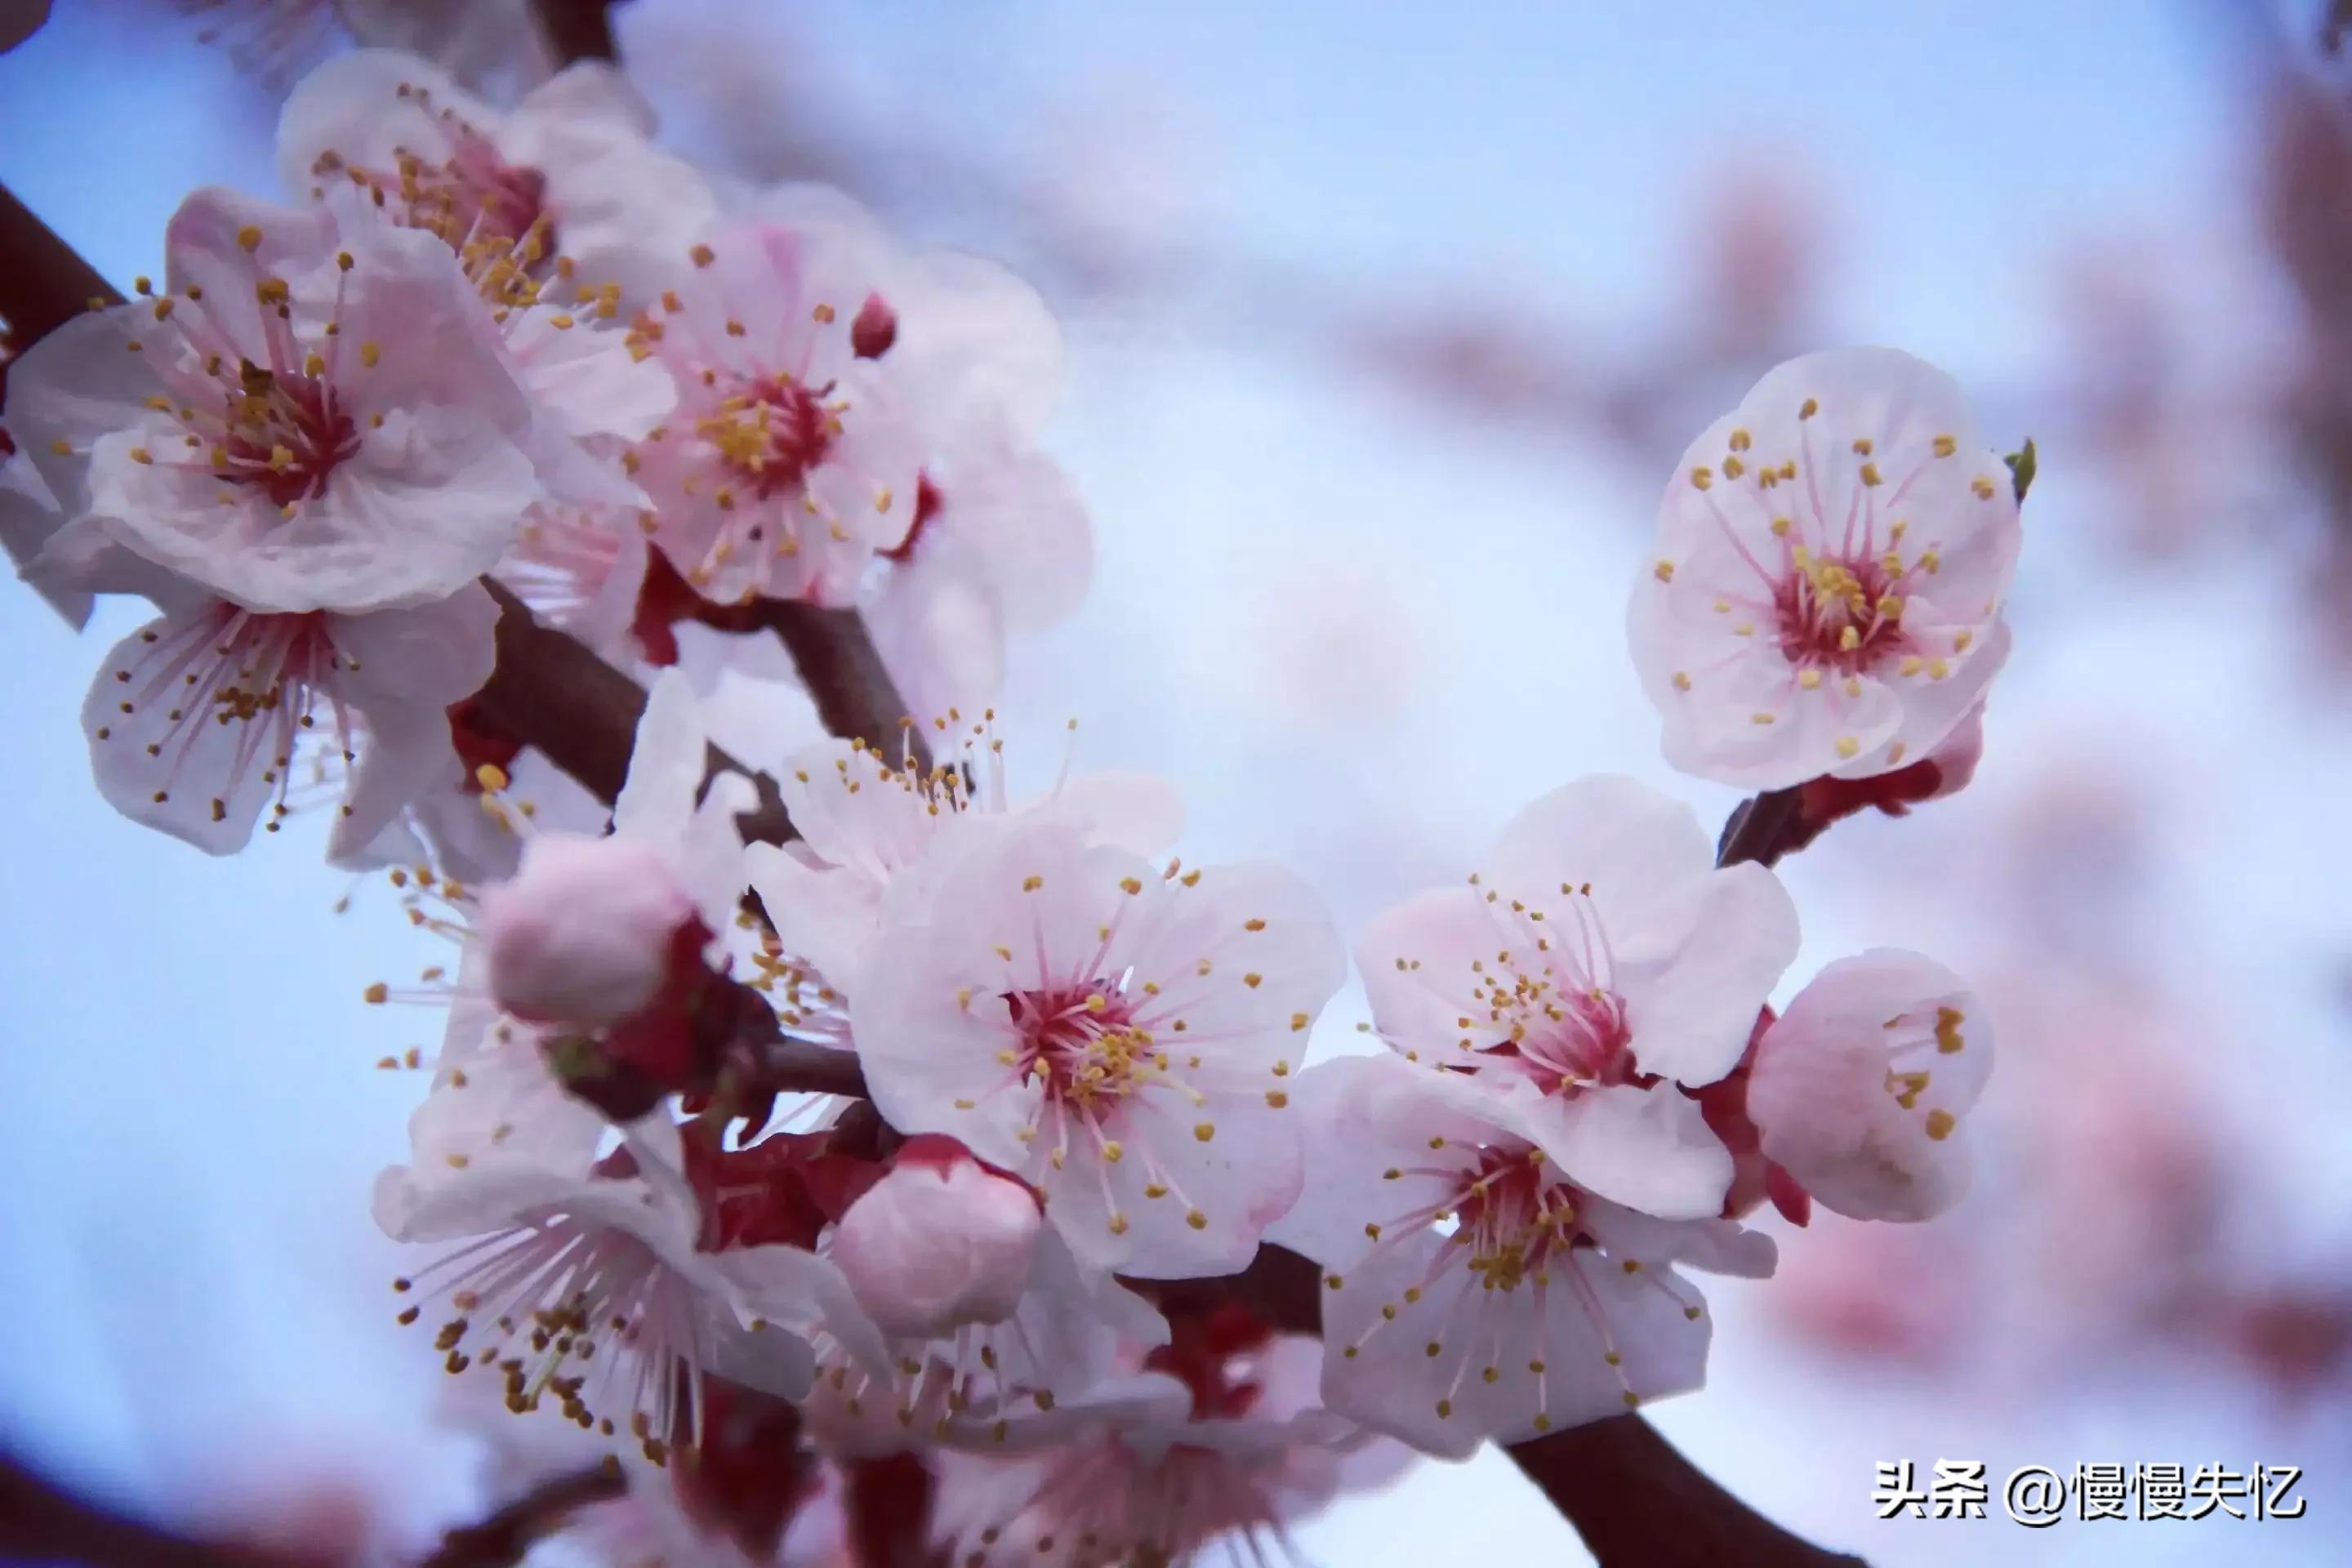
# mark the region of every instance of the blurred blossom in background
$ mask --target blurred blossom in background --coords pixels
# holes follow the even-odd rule
[[[1906,819],[1853,819],[1783,868],[1807,922],[1800,975],[1864,944],[1924,948],[1974,978],[2001,1031],[1975,1193],[1934,1226],[1783,1226],[1780,1283],[1722,1289],[1712,1384],[1654,1417],[1718,1481],[1808,1536],[1889,1563],[2340,1563],[2352,1554],[2352,59],[2327,52],[2322,6],[2243,0],[1719,6],[969,4],[637,0],[616,12],[623,50],[677,149],[744,182],[814,176],[849,188],[908,237],[1001,256],[1045,290],[1070,337],[1072,383],[1053,437],[1097,521],[1097,584],[1076,618],[1013,647],[1004,730],[1044,782],[1073,714],[1086,762],[1166,773],[1192,803],[1188,855],[1285,858],[1325,889],[1344,926],[1464,869],[1517,804],[1580,772],[1629,771],[1721,817],[1736,797],[1666,772],[1623,645],[1624,595],[1674,454],[1777,360],[1835,342],[1895,343],[1952,371],[1999,445],[2040,444],[2009,664],[1974,785]],[[367,1219],[369,1181],[399,1152],[413,1087],[373,1064],[425,1038],[431,1018],[354,1005],[364,984],[424,962],[380,884],[354,890],[297,845],[219,862],[116,816],[90,788],[77,721],[89,651],[13,584],[4,797],[15,810],[0,1186],[7,1315],[0,1430],[79,1487],[214,1529],[371,1531],[411,1548],[478,1504],[478,1432],[390,1321],[395,1251]],[[115,279],[154,268],[161,221],[192,184],[271,191],[270,137],[283,85],[341,42],[326,5],[74,3],[0,64],[0,178]],[[1874,1521],[1874,1461],[2035,1463],[2300,1464],[2310,1507],[2298,1522],[2133,1525]],[[1327,1564],[1456,1563],[1505,1548],[1576,1561],[1569,1529],[1493,1451],[1461,1468],[1425,1463],[1299,1531],[1299,1555]],[[1327,1014],[1318,1050],[1357,1049],[1358,994]],[[112,603],[89,637],[110,641],[138,611]]]

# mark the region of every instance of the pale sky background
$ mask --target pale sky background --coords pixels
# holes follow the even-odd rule
[[[679,134],[716,147],[714,70],[773,79],[772,107],[868,140],[951,147],[986,167],[1059,170],[1024,187],[1163,253],[1230,258],[1161,283],[1167,305],[1071,311],[1072,379],[1055,444],[1094,507],[1100,570],[1079,618],[1013,650],[1009,747],[1049,781],[1066,716],[1082,719],[1080,763],[1160,770],[1188,793],[1187,859],[1280,856],[1318,880],[1351,933],[1390,900],[1459,874],[1518,805],[1579,772],[1634,772],[1721,819],[1731,794],[1668,774],[1622,645],[1622,605],[1662,475],[1580,431],[1496,433],[1300,349],[1292,323],[1224,282],[1295,268],[1367,311],[1499,300],[1588,343],[1598,372],[1690,313],[1697,193],[1727,167],[1784,176],[1820,216],[1819,342],[1887,342],[1937,360],[1979,394],[1990,438],[2042,437],[2011,662],[1978,786],[1914,821],[1856,823],[1789,868],[1808,938],[1792,983],[1857,946],[1895,942],[1963,961],[1990,948],[1970,890],[2021,795],[2067,764],[2160,777],[2150,963],[2191,972],[2212,1016],[2210,1111],[2263,1152],[2244,1185],[2276,1196],[2246,1256],[2347,1273],[2346,1031],[2336,992],[2348,931],[2341,802],[2352,749],[2341,689],[2313,686],[2288,558],[2234,546],[2269,519],[2216,516],[2223,538],[2167,571],[2123,558],[2102,511],[2117,504],[2033,418],[2065,344],[2053,275],[2071,237],[2121,244],[2230,330],[2224,358],[2280,331],[2279,295],[2247,233],[2244,17],[2268,6],[2141,3],[1406,5],[754,4],[636,0],[623,44]],[[0,795],[14,815],[0,1073],[0,1432],[82,1484],[175,1513],[317,1471],[456,1508],[463,1454],[429,1426],[435,1360],[393,1329],[386,1279],[405,1265],[367,1220],[366,1194],[422,1084],[370,1064],[429,1035],[430,1016],[361,1006],[361,987],[425,962],[381,889],[332,915],[350,879],[320,868],[315,822],[220,862],[117,818],[92,790],[76,712],[101,650],[143,614],[117,603],[77,638],[14,583],[0,586],[11,663]],[[2340,1391],[2296,1415],[2238,1377],[2192,1364],[1983,1365],[1958,1384],[1832,1358],[1773,1330],[1763,1287],[1721,1288],[1713,1386],[1653,1413],[1712,1475],[1803,1531],[1881,1563],[2339,1563],[2352,1544],[2352,1464]],[[162,221],[193,184],[269,189],[271,102],[161,7],[68,0],[46,34],[0,63],[0,177],[114,279],[159,269]],[[1874,1523],[1874,1459],[2053,1465],[2098,1460],[2303,1464],[2312,1517],[2294,1524]],[[1570,1535],[1498,1455],[1428,1467],[1300,1531],[1301,1555],[1328,1568],[1577,1557]],[[988,249],[993,225],[942,201],[924,236]],[[2001,1248],[1999,1209],[1962,1210],[1948,1235]],[[1363,1008],[1351,990],[1318,1033],[1339,1049]],[[2032,1203],[1995,1171],[1970,1205]]]

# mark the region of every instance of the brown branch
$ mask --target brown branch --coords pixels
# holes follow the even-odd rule
[[[0,184],[0,255],[6,262],[5,292],[0,292],[0,315],[7,321],[11,337],[21,348],[89,309],[94,301],[108,305],[122,303],[123,297],[5,187]]]
[[[533,0],[532,8],[545,40],[560,64],[568,65],[588,59],[617,61],[618,56],[609,15],[610,0]]]
[[[1819,1549],[1772,1522],[1707,1478],[1638,1415],[1625,1414],[1507,1447],[1506,1451],[1575,1529],[1603,1568],[1860,1568],[1863,1560]],[[1197,1310],[1221,1301],[1238,1300],[1280,1331],[1319,1335],[1324,1272],[1307,1258],[1266,1244],[1244,1273],[1216,1279],[1131,1282],[1170,1310]]]
[[[1821,1549],[1780,1528],[1714,1482],[1638,1415],[1625,1414],[1511,1446],[1505,1452],[1571,1523],[1602,1568],[1864,1568],[1863,1559]]]
[[[546,1479],[478,1524],[446,1531],[440,1546],[420,1568],[511,1568],[521,1562],[536,1542],[563,1528],[576,1510],[625,1495],[629,1482],[616,1459],[608,1458],[603,1464]]]
[[[768,600],[761,602],[755,617],[782,641],[814,702],[826,730],[835,736],[869,743],[895,762],[888,738],[903,733],[913,768],[928,772],[931,758],[923,734],[910,717],[860,615],[855,608],[823,608],[799,601]]]
[[[1749,861],[1769,867],[1792,847],[1791,836],[1801,826],[1801,790],[1794,788],[1762,793],[1743,802],[1730,816],[1719,840],[1717,866],[1726,867]]]
[[[646,689],[567,633],[539,622],[525,605],[504,586],[487,577],[482,582],[502,611],[497,628],[497,660],[492,678],[472,700],[480,718],[509,737],[544,752],[556,766],[609,805],[617,799],[625,780],[637,727],[646,702]],[[715,744],[709,748],[708,770],[739,772],[759,789],[760,805],[736,820],[747,842],[782,843],[795,835],[772,777],[743,763]]]
[[[79,1499],[5,1455],[0,1455],[0,1559],[77,1565],[85,1568],[328,1568],[331,1559],[314,1554],[296,1555],[185,1539]]]

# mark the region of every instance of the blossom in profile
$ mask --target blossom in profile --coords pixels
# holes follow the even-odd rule
[[[700,172],[652,144],[652,112],[617,68],[603,60],[576,62],[501,110],[464,89],[438,64],[396,49],[365,48],[334,57],[305,76],[284,106],[278,134],[278,176],[298,200],[355,187],[368,195],[394,222],[436,233],[455,248],[494,247],[509,251],[539,278],[553,278],[559,254],[587,284],[614,284],[631,306],[648,300],[684,263],[686,246],[719,214],[716,197]]]
[[[630,1126],[617,1150],[598,1155],[606,1123],[594,1110],[555,1088],[533,1039],[484,1006],[453,1010],[452,1030],[488,1028],[487,1043],[470,1051],[446,1042],[434,1089],[411,1120],[412,1161],[380,1174],[373,1202],[378,1225],[398,1242],[460,1244],[395,1284],[404,1325],[434,1316],[435,1347],[453,1376],[475,1368],[502,1377],[509,1411],[549,1410],[583,1429],[634,1445],[658,1463],[678,1433],[698,1431],[704,1373],[793,1399],[806,1394],[814,1363],[807,1341],[782,1325],[856,1312],[835,1271],[809,1251],[785,1243],[723,1246],[688,1173],[690,1148],[663,1115]]]
[[[1266,1224],[1290,1206],[1304,1176],[1287,1096],[1314,1018],[1345,977],[1345,953],[1316,896],[1290,872],[1267,863],[1165,869],[1097,835],[1087,816],[1047,807],[999,818],[961,817],[930,848],[931,864],[887,910],[850,997],[850,1025],[877,1109],[901,1131],[944,1132],[1043,1194],[1047,1219],[1086,1266],[1150,1278],[1222,1273],[1246,1265]]]
[[[1771,1239],[1720,1219],[1661,1220],[1613,1203],[1583,1186],[1531,1137],[1521,1100],[1483,1092],[1465,1077],[1385,1054],[1334,1060],[1310,1070],[1300,1086],[1315,1177],[1272,1237],[1323,1265],[1324,1396],[1331,1411],[1443,1457],[1465,1458],[1483,1441],[1515,1442],[1602,1417],[1702,1384],[1711,1330],[1702,1298],[1678,1267],[1761,1279],[1777,1258]]]
[[[167,612],[123,637],[102,658],[81,710],[93,774],[102,795],[125,816],[219,856],[241,850],[258,824],[269,831],[321,794],[335,802],[329,855],[366,845],[392,826],[409,803],[432,787],[450,755],[449,708],[477,691],[492,671],[497,605],[472,584],[441,602],[363,614],[261,613],[195,591],[136,560],[84,579],[100,591],[147,592]]]
[[[1861,779],[1892,772],[1933,752],[1978,706],[2010,650],[2002,612],[2020,548],[2019,501],[2009,468],[1982,440],[1958,386],[1945,374],[1899,351],[1865,347],[1808,355],[1779,366],[1688,448],[1668,486],[1629,615],[1633,656],[1645,690],[1664,716],[1666,760],[1694,774],[1754,791],[1790,787],[1823,775]]]
[[[1512,819],[1467,886],[1427,891],[1374,921],[1357,950],[1378,1033],[1394,1048],[1425,1063],[1468,1074],[1478,1087],[1511,1100],[1529,1138],[1580,1184],[1614,1201],[1663,1217],[1696,1218],[1718,1213],[1733,1176],[1732,1158],[1680,1086],[1707,1086],[1738,1066],[1760,1008],[1798,948],[1795,907],[1772,872],[1753,863],[1718,868],[1706,835],[1689,808],[1622,775],[1579,779],[1538,799]]]
[[[1921,1222],[1948,1210],[1966,1192],[1970,1170],[1959,1127],[1989,1081],[1994,1047],[1984,1008],[1966,982],[1929,959],[1899,950],[1877,949],[1825,967],[1760,1036],[1749,1076],[1747,1106],[1766,1155],[1827,1207],[1854,1218]]]

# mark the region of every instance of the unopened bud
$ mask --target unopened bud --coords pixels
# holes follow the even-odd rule
[[[1011,1316],[1027,1287],[1041,1218],[1035,1198],[1021,1183],[992,1173],[960,1152],[946,1159],[925,1157],[919,1139],[884,1177],[853,1204],[835,1232],[830,1257],[875,1324],[891,1335],[929,1338],[949,1333],[961,1324],[999,1322]]]
[[[588,838],[551,833],[528,841],[516,879],[487,891],[479,924],[489,961],[489,987],[498,1005],[525,1019],[593,1028],[615,1023],[646,1006],[660,991],[672,962],[677,932],[698,919],[696,904],[664,856],[646,844],[621,837]]]
[[[898,319],[894,310],[879,294],[871,294],[866,300],[852,322],[851,340],[854,352],[860,358],[876,359],[886,353],[894,345],[898,328]]]

